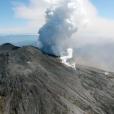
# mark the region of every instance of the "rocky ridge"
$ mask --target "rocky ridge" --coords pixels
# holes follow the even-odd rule
[[[21,47],[21,48],[14,46],[10,44],[5,44],[0,46],[0,114],[114,114],[114,73],[108,72],[94,68],[83,66],[77,65],[77,70],[73,70],[73,69],[63,65],[57,57],[53,57],[43,53],[38,49],[34,47],[30,46]]]

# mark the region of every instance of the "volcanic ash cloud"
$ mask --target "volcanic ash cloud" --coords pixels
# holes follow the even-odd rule
[[[71,38],[73,33],[77,31],[80,27],[80,26],[85,20],[85,11],[83,10],[82,1],[82,0],[63,0],[56,2],[56,4],[52,4],[51,7],[46,10],[46,21],[42,28],[40,29],[38,33],[39,33],[38,44],[40,44],[39,47],[42,51],[46,52],[46,53],[58,56],[60,56],[64,55],[64,53],[69,47],[72,48],[74,47],[69,46],[70,38]]]

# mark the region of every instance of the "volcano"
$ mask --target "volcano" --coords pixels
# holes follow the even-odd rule
[[[30,46],[25,46],[20,48],[10,44],[5,44],[0,46],[0,114],[114,114],[114,73],[108,72],[95,68],[85,66],[77,65],[77,69],[75,70],[62,64],[59,58],[44,53],[38,49],[34,47]]]

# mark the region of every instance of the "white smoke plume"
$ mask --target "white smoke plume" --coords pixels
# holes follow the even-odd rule
[[[62,56],[59,58],[63,61],[61,62],[66,65],[75,69],[76,69],[76,65],[75,62],[68,62],[68,60],[73,58],[73,52],[72,48],[68,48],[67,51],[68,55],[64,56]]]
[[[73,47],[74,46],[69,45],[70,43],[70,39],[75,32],[79,29],[86,23],[87,23],[86,13],[83,7],[83,3],[82,0],[60,0],[62,1],[57,0],[53,0],[52,3],[52,5],[46,11],[46,22],[43,26],[39,31],[39,36],[38,40],[39,48],[43,51],[49,54],[59,56],[65,56],[63,55],[66,49],[67,50],[70,46],[72,49],[69,49],[73,51]],[[65,59],[64,63],[66,63],[67,60]],[[68,59],[70,59],[69,57]]]

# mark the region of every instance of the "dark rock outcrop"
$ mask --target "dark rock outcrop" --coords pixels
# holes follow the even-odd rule
[[[77,65],[77,69],[76,71],[63,65],[58,58],[52,57],[42,53],[41,51],[36,48],[30,46],[19,48],[9,44],[0,46],[0,114],[114,114],[114,73],[106,73],[105,71],[93,68],[81,66]]]

